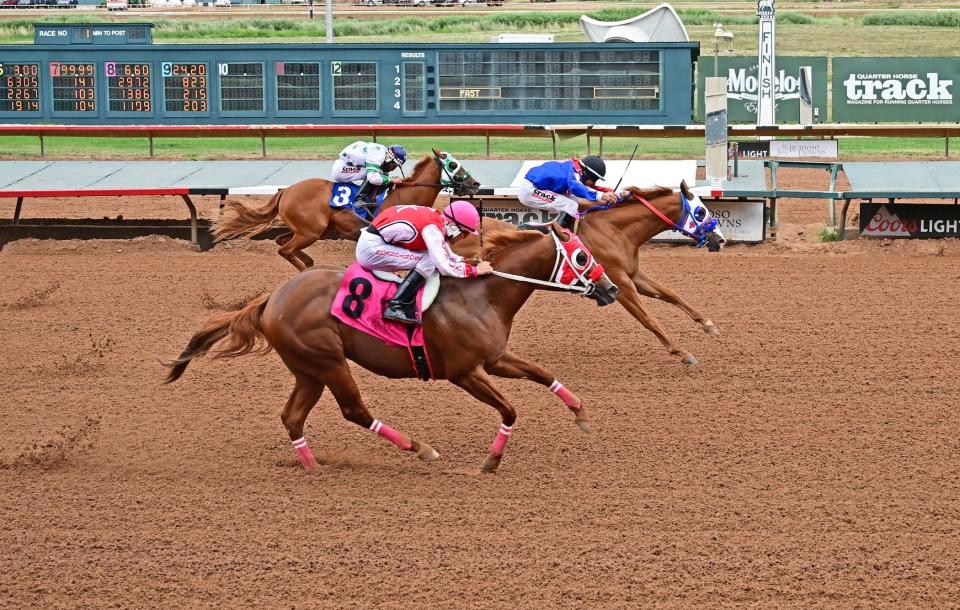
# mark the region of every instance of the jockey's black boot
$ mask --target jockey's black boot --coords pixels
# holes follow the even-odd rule
[[[561,227],[569,230],[576,233],[576,228],[577,218],[565,212],[560,212],[559,216],[556,218],[555,222]]]
[[[411,270],[400,285],[395,294],[390,300],[383,314],[383,318],[409,325],[421,325],[421,321],[417,319],[417,314],[415,306],[417,292],[427,279],[415,270]]]
[[[372,212],[376,205],[375,201],[372,201],[377,190],[377,185],[371,183],[367,180],[364,180],[356,194],[354,201],[355,206],[365,208],[370,211],[372,217]]]

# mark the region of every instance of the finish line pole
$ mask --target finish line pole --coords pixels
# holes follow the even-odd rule
[[[326,4],[326,43],[333,43],[333,0],[325,0]]]

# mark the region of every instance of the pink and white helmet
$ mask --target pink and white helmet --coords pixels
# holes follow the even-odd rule
[[[480,224],[480,216],[477,210],[470,202],[462,200],[455,200],[442,210],[442,214],[444,218],[453,223],[462,230],[472,234],[477,235]]]

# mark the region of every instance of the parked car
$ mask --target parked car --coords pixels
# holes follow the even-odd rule
[[[227,8],[231,7],[231,0],[214,0],[213,6],[216,7],[227,7]]]
[[[18,6],[18,0],[4,0],[0,1],[0,8],[10,8]]]
[[[127,10],[129,6],[128,0],[107,0],[106,7],[108,11],[112,11]]]

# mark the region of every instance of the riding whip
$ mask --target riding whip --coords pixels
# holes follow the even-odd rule
[[[633,159],[639,147],[639,144],[637,144],[634,149],[621,177],[616,186],[613,190],[615,193],[618,189],[629,167],[629,166]]]

